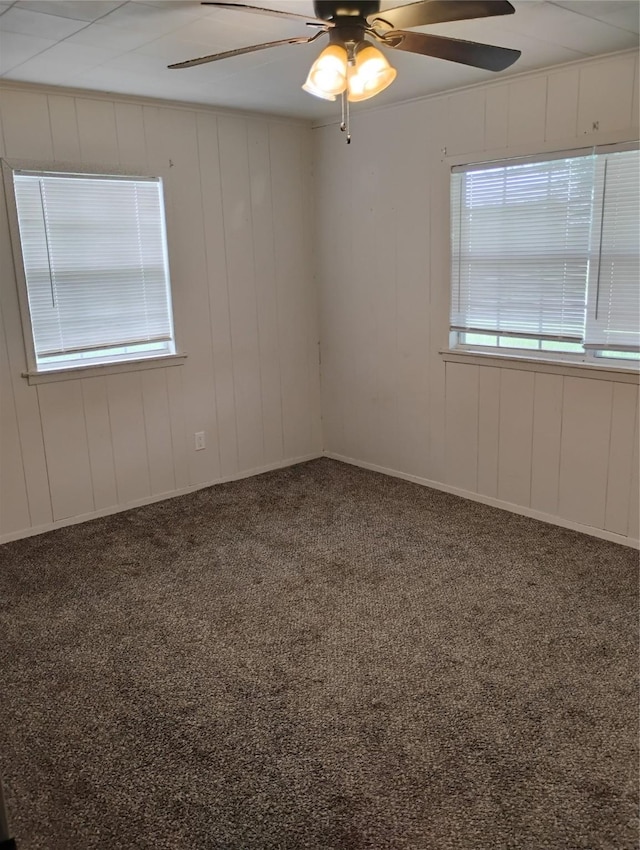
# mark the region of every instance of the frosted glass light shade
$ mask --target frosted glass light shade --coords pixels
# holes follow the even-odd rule
[[[336,95],[326,93],[318,89],[310,82],[308,77],[306,81],[301,88],[308,93],[320,98],[331,101],[336,101],[337,97]]]
[[[357,51],[355,67],[350,73],[348,79],[348,95],[349,101],[354,102],[362,101],[371,98],[385,89],[393,82],[397,75],[396,69],[392,68],[383,54],[370,44]]]
[[[302,88],[309,93],[324,99],[333,100],[347,88],[347,52],[345,48],[335,43],[325,48],[312,65],[307,79]]]

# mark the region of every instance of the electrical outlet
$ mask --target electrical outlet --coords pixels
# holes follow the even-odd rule
[[[195,432],[194,437],[195,449],[196,451],[205,449],[206,447],[205,438],[205,434],[204,430],[199,432]]]

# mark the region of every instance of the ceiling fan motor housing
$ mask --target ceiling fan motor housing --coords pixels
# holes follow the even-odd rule
[[[370,15],[378,12],[380,8],[380,4],[379,0],[315,0],[314,5],[314,13],[319,19],[330,21],[334,21],[338,18],[356,18],[365,19]]]

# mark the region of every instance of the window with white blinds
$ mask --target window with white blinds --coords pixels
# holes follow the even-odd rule
[[[37,371],[161,356],[175,353],[161,179],[155,178],[14,170],[13,181],[22,258]]]
[[[451,331],[458,331],[461,343],[583,353],[590,349],[606,355],[640,351],[640,320],[638,240],[640,231],[639,152],[635,150],[558,157],[544,161],[503,162],[455,168],[451,182],[452,278],[451,305]]]

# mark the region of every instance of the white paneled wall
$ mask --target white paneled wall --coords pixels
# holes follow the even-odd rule
[[[322,392],[326,451],[331,455],[625,542],[638,539],[638,385],[592,372],[532,370],[443,359],[440,352],[448,347],[449,263],[449,177],[452,161],[507,157],[638,138],[638,55],[633,52],[578,63],[406,104],[358,114],[352,120],[353,142],[349,147],[335,125],[315,129],[318,270],[321,308]]]
[[[439,353],[448,347],[449,265],[449,174],[451,162],[543,152],[638,138],[638,57],[627,52],[379,110],[353,112],[353,142],[349,147],[335,125],[312,130],[300,123],[96,95],[81,95],[10,84],[0,92],[0,155],[25,160],[127,166],[164,176],[174,305],[180,345],[188,355],[185,364],[30,386],[22,376],[26,366],[4,199],[0,198],[0,541],[46,529],[326,452],[345,459],[621,541],[638,539],[638,385],[590,372],[557,372],[447,359]],[[206,431],[207,450],[194,452],[195,431]],[[322,420],[318,353],[318,338],[322,339]]]
[[[9,85],[0,92],[0,154],[8,158],[135,167],[164,176],[174,309],[180,347],[189,355],[182,365],[29,386],[22,375],[26,367],[4,198],[0,199],[0,541],[223,480],[319,454],[321,448],[316,299],[312,272],[311,213],[312,181],[311,130],[304,124],[95,96],[75,96]],[[193,434],[205,431],[207,449],[195,452]]]
[[[636,416],[639,387],[627,383],[538,372],[446,362],[446,455],[445,482],[458,490],[485,495],[548,517],[558,517],[577,524],[637,538],[637,521],[631,501],[634,444],[638,441]]]

